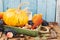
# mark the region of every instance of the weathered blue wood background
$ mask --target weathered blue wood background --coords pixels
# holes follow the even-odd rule
[[[33,15],[35,13],[42,13],[43,15],[43,19],[48,21],[49,22],[54,22],[55,20],[55,14],[56,4],[56,0],[0,0],[0,12],[5,11],[9,8],[17,8],[20,3],[23,2],[29,2],[31,4],[29,5],[22,6],[22,10],[23,9],[26,7],[27,7],[31,10],[29,11],[32,11]]]

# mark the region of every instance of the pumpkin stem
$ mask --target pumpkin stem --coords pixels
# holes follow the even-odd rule
[[[22,8],[20,7],[26,4],[29,4],[29,2],[23,2],[25,3],[21,3],[18,7],[17,10],[20,10]]]

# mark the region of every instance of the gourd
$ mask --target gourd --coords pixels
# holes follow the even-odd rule
[[[40,34],[38,34],[38,28],[37,30],[33,30],[21,28],[14,27],[5,25],[3,26],[4,28],[4,30],[9,29],[11,29],[15,31],[16,33],[21,34],[27,35],[30,36],[36,37]]]
[[[32,29],[36,28],[38,26],[42,23],[43,19],[42,21],[42,14],[35,14],[32,19],[32,20],[34,24],[32,27]]]
[[[22,27],[27,24],[28,20],[28,16],[26,11],[24,10],[22,10],[20,9],[22,5],[26,4],[28,3],[21,3],[23,4],[19,5],[20,6],[16,9],[11,8],[6,11],[3,15],[3,20],[5,23],[6,24],[10,26],[21,26]]]
[[[3,13],[5,12],[0,12],[0,19],[4,18],[3,17]]]

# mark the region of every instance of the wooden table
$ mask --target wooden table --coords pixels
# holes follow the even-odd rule
[[[26,36],[21,38],[22,37],[17,37],[9,39],[5,36],[6,35],[1,33],[3,32],[0,32],[0,40],[43,40],[42,39],[40,36],[39,39],[37,39],[39,38],[35,39],[35,37]],[[50,25],[53,25],[53,28],[56,33],[57,37],[52,39],[53,38],[49,38],[47,35],[48,38],[45,40],[60,40],[60,27],[57,25],[53,23],[50,23]],[[50,37],[51,37],[51,36],[50,35]]]

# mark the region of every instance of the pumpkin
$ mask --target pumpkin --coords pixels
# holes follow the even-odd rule
[[[0,12],[0,19],[4,18],[3,17],[3,13],[5,12]]]
[[[7,25],[12,26],[21,26],[22,27],[27,24],[28,20],[28,16],[25,10],[22,10],[18,8],[19,9],[12,9],[14,8],[10,9],[12,8],[9,9],[5,12],[3,16],[3,20]]]
[[[41,24],[43,20],[42,19],[42,14],[35,14],[32,19],[32,20],[34,24],[32,27],[32,29],[36,28],[37,26]]]

